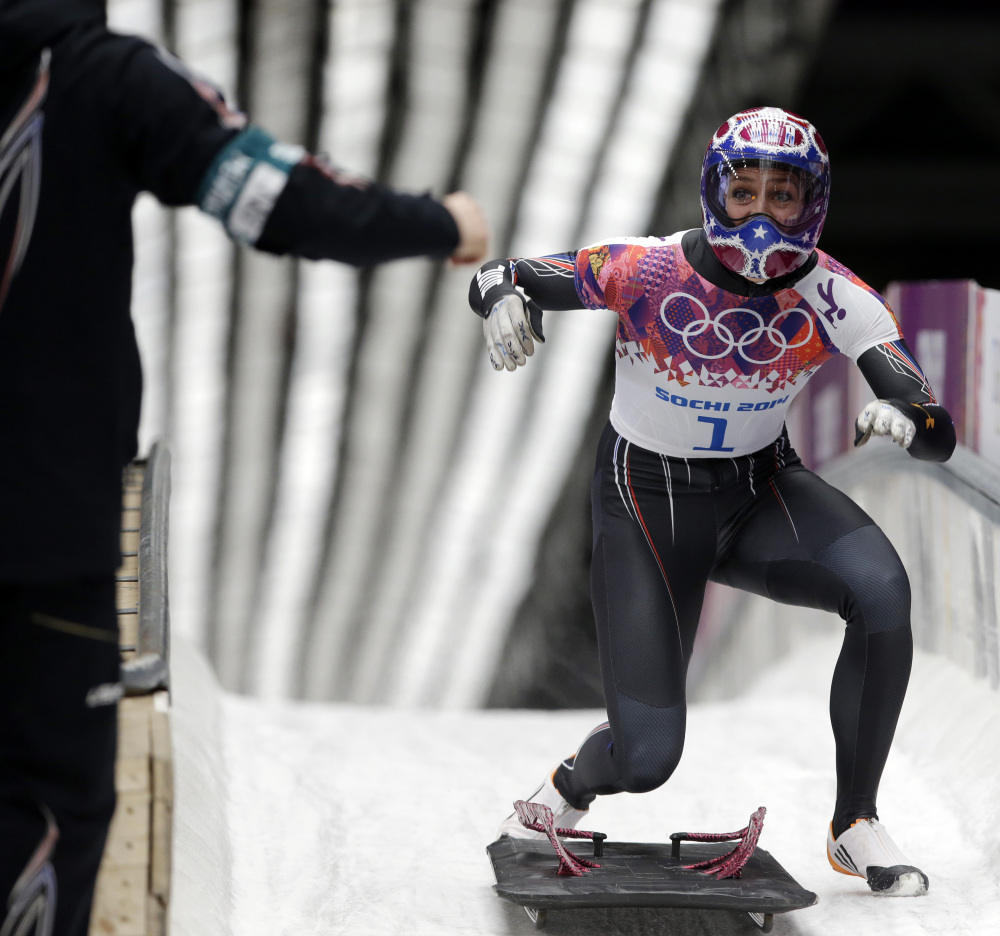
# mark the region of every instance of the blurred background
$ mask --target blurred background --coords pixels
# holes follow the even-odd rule
[[[204,649],[226,688],[267,698],[286,697],[441,707],[602,705],[588,589],[590,538],[589,477],[612,392],[614,316],[582,311],[546,315],[547,341],[524,370],[494,375],[485,358],[480,322],[467,308],[470,270],[411,260],[367,270],[263,257],[232,246],[215,223],[192,209],[173,213],[144,198],[138,205],[134,316],[146,373],[140,449],[163,437],[172,451],[171,627]],[[820,129],[832,155],[833,194],[822,246],[878,290],[903,297],[906,281],[955,279],[1000,288],[996,263],[1000,189],[992,180],[1000,150],[1000,13],[957,13],[940,3],[836,0],[108,0],[111,25],[165,44],[276,137],[326,154],[335,165],[412,191],[468,189],[482,202],[493,228],[492,256],[547,254],[615,236],[671,233],[699,225],[698,171],[710,134],[729,115],[748,106],[777,105],[802,113]],[[833,409],[837,444],[825,449],[812,438],[821,385],[797,402],[791,439],[813,465],[846,448],[857,386]]]

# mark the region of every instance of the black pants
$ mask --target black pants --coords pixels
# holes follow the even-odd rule
[[[120,689],[118,638],[113,577],[105,579],[43,586],[0,585],[0,927],[8,911],[8,895],[46,832],[45,809],[54,817],[59,833],[53,856],[57,895],[54,933],[60,936],[86,936],[95,880],[115,802],[114,767],[116,748],[116,696]]]
[[[725,459],[680,459],[663,457],[626,442],[609,425],[601,439],[593,486],[594,548],[591,585],[608,718],[557,771],[556,785],[571,804],[582,809],[599,794],[650,791],[665,782],[676,768],[683,749],[686,715],[685,681],[707,582],[717,581],[788,604],[837,612],[846,622],[845,639],[832,682],[830,710],[835,739],[838,789],[833,821],[835,835],[862,816],[875,817],[877,790],[904,697],[912,660],[909,581],[895,550],[873,521],[849,498],[803,467],[783,434],[773,445],[751,455]]]

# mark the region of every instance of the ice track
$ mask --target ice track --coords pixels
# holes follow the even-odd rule
[[[602,713],[428,712],[306,704],[270,704],[220,693],[201,656],[178,640],[172,661],[176,794],[172,936],[394,936],[502,936],[535,932],[522,910],[496,897],[485,847],[514,799],[528,794],[558,758],[571,752]],[[833,873],[824,855],[825,835],[836,788],[826,696],[840,641],[820,638],[763,674],[738,701],[691,706],[684,760],[669,784],[652,794],[601,798],[586,826],[620,840],[661,840],[675,830],[727,831],[742,826],[757,805],[769,808],[761,843],[805,886],[820,895],[818,906],[775,918],[774,934],[996,936],[1000,924],[1000,695],[941,658],[918,652],[894,747],[879,791],[880,817],[903,850],[928,873],[932,885],[926,898],[874,899],[861,881]],[[551,912],[545,933],[562,934],[745,934],[757,932],[747,917],[724,913],[618,910]]]

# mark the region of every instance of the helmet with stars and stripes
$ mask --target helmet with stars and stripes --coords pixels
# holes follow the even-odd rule
[[[719,260],[729,269],[749,279],[764,280],[788,274],[803,264],[815,248],[824,224],[829,201],[830,183],[829,157],[821,136],[807,120],[780,108],[766,107],[742,111],[723,123],[715,133],[705,154],[701,182],[702,223],[710,245]]]

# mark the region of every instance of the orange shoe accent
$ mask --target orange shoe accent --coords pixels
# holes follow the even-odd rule
[[[838,863],[830,852],[829,845],[828,843],[827,852],[828,862],[829,862],[834,871],[849,876],[855,876],[864,878],[864,876],[848,869]],[[830,824],[830,835],[832,839],[832,821]],[[856,820],[856,822],[852,824],[852,828],[855,823],[862,820]]]

